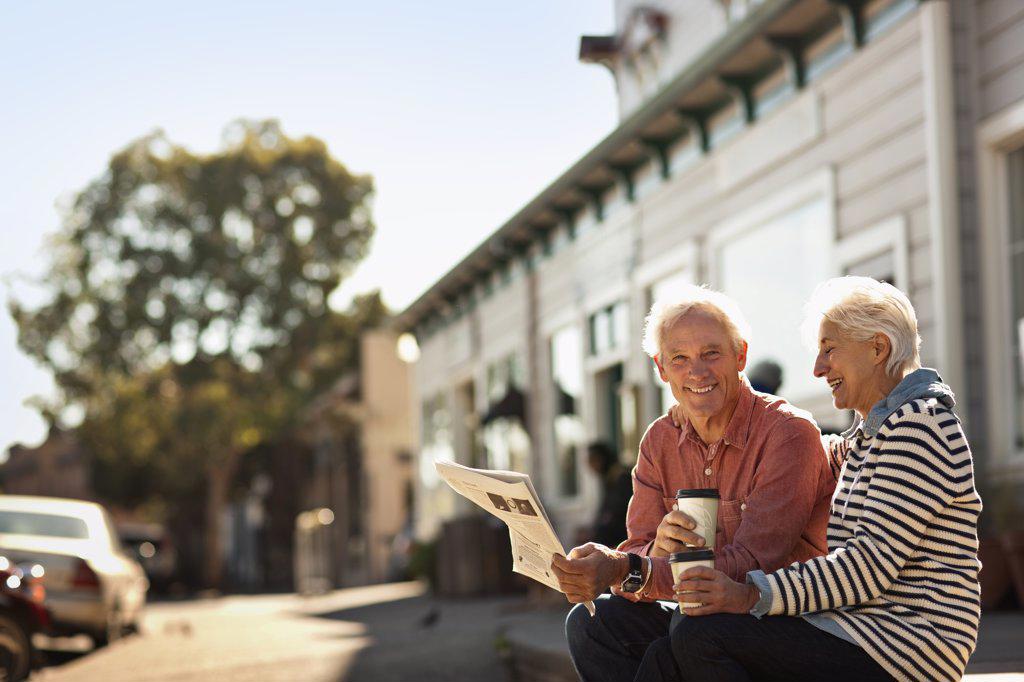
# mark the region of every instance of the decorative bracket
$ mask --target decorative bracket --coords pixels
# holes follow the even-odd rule
[[[804,43],[799,37],[789,36],[768,36],[767,40],[775,50],[782,60],[790,82],[797,91],[804,88],[806,84],[806,66],[804,58]]]
[[[670,166],[669,148],[674,140],[661,138],[641,138],[641,144],[651,153],[657,158],[662,179],[669,179],[671,171]]]
[[[864,10],[867,0],[828,0],[838,10],[847,40],[855,48],[861,48],[865,41],[865,27]]]
[[[696,136],[701,152],[706,154],[710,148],[710,139],[708,125],[710,114],[707,110],[699,109],[677,109],[676,113],[682,120],[685,125],[689,128],[690,134]]]
[[[750,124],[756,120],[756,104],[754,96],[754,88],[757,82],[756,77],[745,75],[719,75],[718,79],[726,89],[733,100],[740,109],[745,123]]]
[[[635,172],[637,167],[628,165],[611,165],[612,169],[621,181],[626,192],[627,199],[632,204],[635,200],[635,184],[634,180]]]

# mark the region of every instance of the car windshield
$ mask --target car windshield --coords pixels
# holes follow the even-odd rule
[[[89,537],[86,523],[78,518],[40,513],[0,510],[0,533],[85,539]]]

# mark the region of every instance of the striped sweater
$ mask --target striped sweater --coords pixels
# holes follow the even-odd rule
[[[938,400],[930,398],[909,401],[892,413],[872,438],[859,429],[840,447],[831,447],[839,480],[833,499],[828,529],[829,554],[767,574],[772,594],[769,615],[794,615],[817,613],[834,621],[897,680],[959,680],[976,643],[980,615],[977,522],[982,503],[975,489],[971,454],[956,415]]]

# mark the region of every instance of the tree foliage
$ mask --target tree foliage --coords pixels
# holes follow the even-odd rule
[[[250,371],[263,373],[300,388],[311,382],[317,369],[305,352],[320,340],[320,321],[328,314],[327,297],[367,251],[373,231],[368,202],[373,188],[370,178],[351,174],[329,155],[324,143],[314,138],[290,139],[272,122],[238,122],[228,129],[226,149],[211,155],[198,155],[168,141],[161,132],[137,140],[111,158],[107,171],[78,195],[66,213],[62,232],[52,241],[53,263],[45,283],[54,295],[50,303],[34,311],[12,303],[22,348],[54,370],[58,384],[70,399],[96,395],[113,372],[131,376],[169,363],[200,368],[180,375],[204,377],[215,359],[226,358]]]
[[[101,491],[116,501],[131,503],[156,495],[183,500],[205,485],[211,514],[219,512],[240,457],[257,444],[277,438],[295,425],[301,406],[355,363],[360,328],[378,322],[385,312],[377,295],[358,299],[347,314],[332,312],[326,299],[368,251],[374,228],[370,211],[372,179],[350,173],[316,137],[288,138],[275,121],[239,121],[226,128],[224,148],[214,154],[195,154],[157,132],[133,142],[112,157],[106,170],[74,198],[51,245],[52,263],[42,285],[50,293],[48,302],[34,310],[12,301],[9,309],[19,327],[19,346],[53,372],[61,395],[55,410],[77,405],[85,415],[79,432],[97,459]]]

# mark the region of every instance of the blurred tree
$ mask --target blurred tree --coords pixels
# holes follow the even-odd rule
[[[242,455],[259,443],[273,440],[296,426],[302,405],[357,362],[359,330],[380,320],[385,312],[377,294],[358,299],[346,315],[329,310],[326,299],[367,252],[374,229],[370,214],[371,178],[350,174],[317,138],[287,138],[276,121],[239,121],[226,128],[222,151],[200,156],[168,141],[161,131],[137,140],[113,156],[106,171],[78,194],[65,212],[62,229],[52,243],[52,264],[42,284],[51,296],[46,304],[32,310],[13,300],[9,308],[19,328],[19,346],[53,371],[60,393],[56,410],[76,409],[83,416],[80,432],[99,462],[99,488],[109,498],[126,504],[156,495],[187,501],[205,486],[205,577],[208,584],[218,586],[222,572],[220,518]]]

